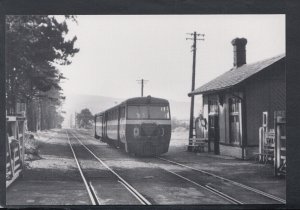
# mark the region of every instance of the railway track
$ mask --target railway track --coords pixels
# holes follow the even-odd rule
[[[70,145],[71,150],[75,160],[77,166],[87,191],[92,204],[93,205],[101,205],[100,201],[99,201],[95,191],[91,183],[92,182],[88,182],[87,179],[83,173],[82,169],[79,163],[78,159],[74,150],[71,142],[67,130],[66,132],[67,136],[69,145]]]
[[[108,170],[117,178],[119,183],[125,188],[143,205],[151,205],[151,203],[133,187],[127,182],[117,173],[105,163],[87,147],[82,142],[76,135],[70,132],[70,133],[90,154]],[[93,186],[91,181],[88,181],[88,179],[84,173],[80,164],[78,160],[78,158],[73,148],[72,144],[70,140],[68,131],[66,131],[67,136],[69,144],[73,154],[75,160],[82,179],[86,188],[87,191],[92,204],[93,205],[102,205],[96,191]]]
[[[244,203],[230,196],[215,189],[207,185],[202,185],[185,177],[180,175],[180,174],[172,172],[172,171],[165,169],[163,169],[174,175],[180,177],[180,178],[185,180],[199,187],[209,191],[212,193],[217,195],[217,196],[221,197],[226,200],[233,204],[244,204]]]
[[[257,197],[261,200],[266,203],[270,202],[273,203],[285,204],[286,202],[285,200],[277,197],[268,193],[262,191],[243,184],[223,177],[219,176],[215,174],[186,165],[175,161],[160,157],[156,157],[155,159],[170,163],[171,164],[186,168],[203,175],[212,179],[219,180],[226,183],[231,186],[231,191],[234,191],[236,189],[242,191],[247,195],[253,195]],[[162,167],[152,161],[148,162],[148,164],[151,164],[168,172],[194,185],[201,188],[206,190],[226,200],[233,204],[239,204],[237,205],[245,204],[249,204],[246,199],[246,202],[241,199],[235,197],[224,192],[223,191],[222,186],[220,189],[216,189],[210,182],[205,183],[201,183],[190,178],[186,175],[181,174],[168,169],[166,167]],[[88,148],[84,145],[88,150]],[[196,175],[196,177],[198,176],[200,175]],[[218,181],[215,182],[218,183]],[[86,135],[88,134],[83,134]]]
[[[257,189],[251,187],[243,184],[226,178],[209,172],[199,169],[179,163],[175,161],[160,157],[156,157],[157,159],[162,160],[166,162],[172,163],[172,164],[184,167],[192,170],[215,178],[232,184],[234,185],[250,191],[260,195],[278,202],[284,204],[286,204],[286,200],[283,199],[270,194]]]
[[[203,189],[210,192],[210,193],[215,195],[216,196],[220,197],[225,200],[232,204],[244,204],[239,201],[235,199],[212,188],[205,186],[199,184],[181,176],[168,170],[164,169],[162,170],[169,172],[167,173],[171,173],[175,175],[181,179],[183,178],[186,181]],[[83,142],[76,137],[77,139],[82,145],[83,146],[94,155],[94,156],[97,160],[98,158]],[[108,165],[101,160],[98,160],[110,170],[112,170]],[[86,136],[84,136],[88,134],[81,135],[83,134],[79,133],[79,134],[81,137],[82,138],[86,138]],[[115,174],[115,171],[113,171],[111,172]],[[118,176],[120,175],[116,174],[117,177],[120,177]],[[154,168],[158,168],[160,167],[156,167]],[[126,188],[126,183],[125,186]]]

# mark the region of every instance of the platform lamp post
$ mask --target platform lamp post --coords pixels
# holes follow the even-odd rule
[[[203,37],[206,35],[202,34],[198,34],[196,31],[193,33],[189,33],[187,34],[193,37],[191,38],[186,38],[186,40],[193,40],[192,50],[193,52],[193,58],[192,75],[192,85],[191,92],[194,91],[195,87],[195,80],[196,62],[196,54],[197,46],[196,48],[197,40],[203,40],[205,39],[203,38],[199,38],[197,39],[197,37]],[[189,134],[189,139],[193,138],[194,136],[193,132],[194,128],[194,95],[191,95],[191,99],[190,116]],[[190,140],[189,143],[190,145]]]

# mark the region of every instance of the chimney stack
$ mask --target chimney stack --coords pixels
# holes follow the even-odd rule
[[[239,67],[245,64],[246,64],[246,49],[247,39],[243,38],[236,38],[231,41],[233,42],[231,42],[234,48],[234,67]]]

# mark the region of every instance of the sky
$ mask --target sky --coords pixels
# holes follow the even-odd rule
[[[61,71],[68,79],[64,81],[62,85],[65,95],[72,94],[81,94],[105,96],[117,98],[126,98],[140,96],[141,88],[137,80],[144,79],[148,80],[144,87],[144,94],[178,101],[191,101],[187,95],[191,90],[192,68],[192,53],[191,48],[192,40],[185,40],[191,36],[187,34],[195,32],[205,34],[205,41],[197,41],[196,71],[195,88],[199,87],[233,67],[233,47],[230,42],[237,37],[245,37],[248,41],[246,46],[247,64],[285,53],[285,15],[100,15],[94,16],[84,15],[77,17],[77,24],[69,23],[69,36],[77,35],[76,47],[81,49],[72,59],[72,65],[60,67]]]

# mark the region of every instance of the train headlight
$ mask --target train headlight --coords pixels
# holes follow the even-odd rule
[[[134,127],[133,132],[134,137],[138,137],[140,135],[140,131],[139,127]]]

